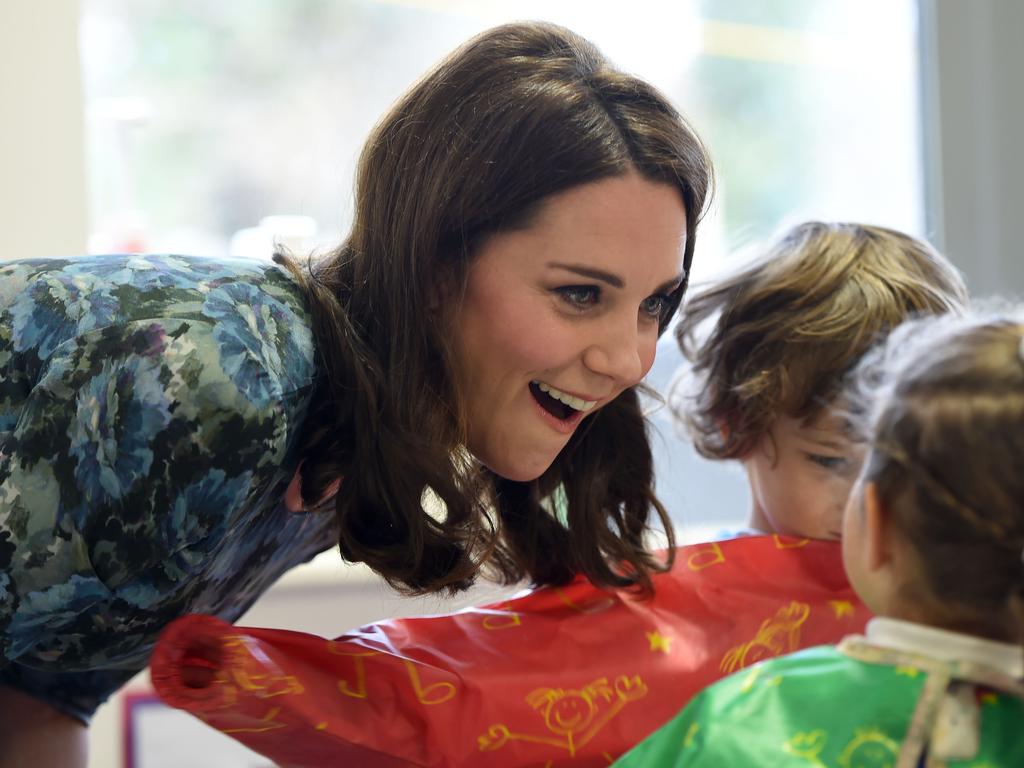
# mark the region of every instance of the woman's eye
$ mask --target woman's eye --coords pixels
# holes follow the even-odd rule
[[[664,314],[669,304],[669,297],[662,295],[656,295],[646,298],[641,304],[641,311],[649,317],[660,321]]]
[[[815,454],[807,454],[809,460],[818,465],[826,469],[833,470],[837,470],[844,469],[848,464],[848,460],[844,457]]]
[[[600,289],[595,286],[565,286],[555,289],[555,291],[563,301],[575,309],[585,309],[598,303],[600,296]]]

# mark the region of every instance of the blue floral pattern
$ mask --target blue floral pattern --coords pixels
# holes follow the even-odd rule
[[[286,570],[335,543],[334,523],[327,515],[290,515],[279,502],[297,462],[291,453],[307,407],[316,371],[310,321],[300,292],[289,276],[272,264],[245,260],[216,260],[191,257],[118,255],[0,262],[0,683],[16,686],[83,720],[115,689],[145,665],[158,633],[171,619],[191,611],[235,619]]]

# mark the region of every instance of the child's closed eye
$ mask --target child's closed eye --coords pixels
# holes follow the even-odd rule
[[[806,453],[808,460],[828,470],[839,471],[847,469],[850,465],[850,461],[846,457],[825,455],[812,453]]]

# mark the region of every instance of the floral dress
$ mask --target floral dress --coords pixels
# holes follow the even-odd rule
[[[159,631],[173,618],[198,611],[234,621],[285,571],[330,546],[337,539],[330,515],[288,513],[280,499],[296,466],[295,450],[316,372],[310,321],[300,290],[287,274],[268,262],[170,256],[93,256],[0,262],[0,684],[16,687],[83,721],[116,689],[145,666]]]

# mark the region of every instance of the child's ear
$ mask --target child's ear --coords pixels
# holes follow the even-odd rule
[[[863,489],[864,543],[866,551],[866,565],[869,571],[876,571],[885,567],[891,559],[892,543],[890,538],[892,526],[889,513],[880,496],[877,486],[874,482],[866,482]]]

